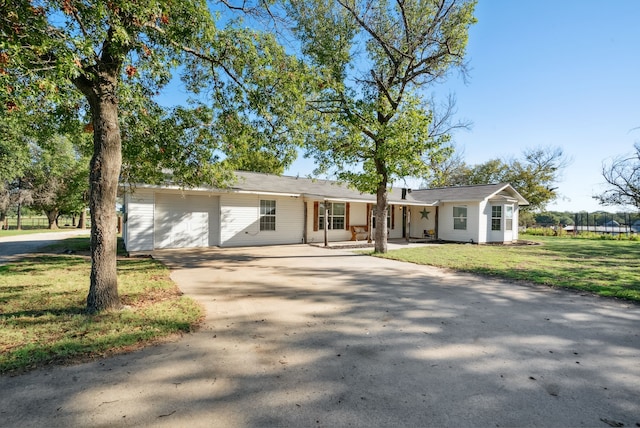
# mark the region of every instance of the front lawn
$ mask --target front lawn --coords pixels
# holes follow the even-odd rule
[[[430,265],[515,280],[523,280],[555,287],[571,288],[591,292],[602,296],[622,298],[640,302],[640,242],[596,239],[585,239],[526,236],[526,239],[542,244],[525,246],[453,244],[434,245],[390,251],[386,254],[376,254],[377,256],[419,264]]]
[[[129,351],[179,333],[191,331],[202,319],[203,309],[193,300],[184,296],[170,279],[168,269],[153,259],[119,259],[118,264],[119,293],[125,309],[92,315],[85,313],[86,299],[89,284],[90,260],[84,255],[59,255],[60,247],[51,254],[43,254],[0,267],[0,373],[16,370],[25,370],[52,363],[63,363]],[[61,247],[76,252],[88,249],[88,237],[64,240]]]
[[[0,230],[0,237],[7,237],[12,236],[27,235],[45,233],[66,232],[78,230],[77,228],[68,228],[50,229],[39,228],[35,229],[23,229],[19,230],[15,229],[5,230]]]

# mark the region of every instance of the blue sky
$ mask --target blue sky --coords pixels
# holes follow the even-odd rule
[[[560,147],[570,161],[557,184],[560,198],[547,206],[549,210],[567,211],[596,210],[619,211],[621,207],[602,207],[591,197],[605,189],[601,172],[603,163],[615,157],[634,152],[633,143],[640,141],[640,0],[479,0],[475,14],[478,21],[470,30],[467,58],[469,62],[469,76],[466,82],[454,71],[448,80],[431,91],[442,101],[452,92],[457,98],[457,117],[473,122],[471,130],[455,133],[454,139],[467,164],[479,164],[495,158],[521,158],[525,148]],[[284,174],[306,176],[314,169],[312,160],[300,157]],[[186,96],[176,86],[161,97],[170,105]]]
[[[472,130],[456,133],[456,146],[464,151],[464,160],[469,164],[478,164],[494,158],[521,157],[524,149],[542,146],[560,147],[571,161],[558,184],[561,198],[546,208],[559,211],[602,210],[616,211],[619,207],[602,207],[591,196],[603,190],[601,170],[603,161],[633,151],[633,144],[640,139],[640,121],[640,1],[636,0],[479,0],[476,10],[477,24],[471,28],[467,53],[470,64],[470,77],[466,85],[455,72],[444,84],[435,89],[436,96],[444,98],[451,92],[457,96],[458,117],[473,121]],[[286,173],[290,175],[308,175],[313,168],[310,161],[300,159]]]

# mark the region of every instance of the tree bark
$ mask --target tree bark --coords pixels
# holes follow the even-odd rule
[[[387,215],[389,207],[388,204],[388,192],[386,180],[382,180],[378,185],[376,194],[377,198],[376,212],[375,247],[374,249],[376,253],[387,253],[387,237],[388,233],[387,220]]]
[[[16,230],[22,230],[22,205],[23,204],[19,203],[17,205],[17,219]]]
[[[90,185],[89,204],[91,220],[91,262],[90,288],[87,298],[87,312],[93,313],[111,309],[119,309],[121,305],[118,293],[116,255],[117,242],[116,219],[116,200],[118,183],[122,159],[121,148],[121,141],[118,116],[117,88],[119,67],[114,65],[97,71],[91,80],[79,78],[75,83],[88,99],[91,109],[94,132],[94,150],[90,165]]]
[[[86,214],[84,209],[80,212],[77,227],[79,229],[85,229],[86,227]]]
[[[58,228],[57,220],[58,216],[58,210],[55,209],[53,210],[46,211],[46,215],[48,220],[48,229],[53,230],[59,229]]]

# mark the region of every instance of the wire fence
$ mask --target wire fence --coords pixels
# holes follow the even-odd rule
[[[26,215],[21,217],[20,221],[22,230],[30,230],[49,229],[49,222],[47,216],[37,215]],[[80,216],[69,216],[65,215],[59,217],[57,224],[59,228],[76,228],[80,219]],[[18,228],[18,220],[17,216],[7,216],[4,221],[0,225],[3,230],[14,230]],[[85,216],[85,227],[90,229],[90,223],[89,216]]]
[[[610,234],[614,235],[623,234],[627,235],[640,233],[640,214],[626,213],[613,214],[603,213],[574,213],[574,224],[565,226],[564,230],[569,233],[578,233],[589,232],[599,234]]]

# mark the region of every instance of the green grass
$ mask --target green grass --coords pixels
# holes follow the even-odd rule
[[[88,290],[90,263],[86,256],[46,254],[33,257],[13,264],[0,266],[0,373],[26,370],[53,363],[68,363],[131,350],[195,328],[202,318],[204,310],[194,300],[183,296],[169,277],[168,269],[153,259],[122,259],[118,261],[119,294],[125,309],[90,315],[85,312],[86,298]],[[88,249],[88,238],[74,238],[62,242],[58,247],[82,251]]]
[[[436,266],[514,280],[521,280],[551,286],[587,291],[601,296],[614,297],[640,302],[640,242],[596,239],[583,239],[548,237],[527,237],[526,238],[543,245],[520,246],[447,244],[404,249],[392,251],[377,256],[419,264]]]
[[[16,236],[20,235],[35,234],[39,233],[60,232],[65,232],[77,230],[76,228],[61,228],[53,230],[44,228],[46,229],[38,228],[40,229],[26,229],[18,230],[14,229],[6,230],[0,230],[0,237]]]

